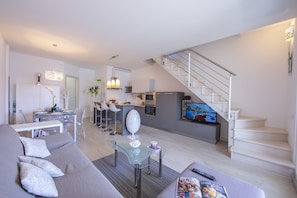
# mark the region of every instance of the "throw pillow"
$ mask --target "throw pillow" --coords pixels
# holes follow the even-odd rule
[[[29,192],[35,195],[47,197],[58,197],[58,192],[56,188],[55,183],[53,179],[48,173],[37,167],[33,165],[28,163],[20,162],[20,177],[21,183],[23,188]]]
[[[45,140],[41,139],[36,139],[24,137],[20,137],[20,139],[23,145],[25,150],[25,154],[26,156],[39,157],[43,158],[49,156],[50,154],[49,150],[47,148]]]
[[[21,162],[24,162],[29,163],[38,167],[45,171],[53,177],[59,177],[64,175],[64,173],[56,166],[53,163],[43,159],[33,158],[35,157],[22,156],[20,156],[18,157]]]

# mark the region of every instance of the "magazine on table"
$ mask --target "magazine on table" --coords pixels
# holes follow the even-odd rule
[[[208,181],[200,181],[196,178],[192,177],[179,177],[177,181],[177,191],[176,198],[228,198],[227,192],[224,186]]]

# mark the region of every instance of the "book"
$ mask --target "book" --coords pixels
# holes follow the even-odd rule
[[[192,177],[179,177],[177,180],[177,191],[176,198],[228,198],[227,192],[224,186],[208,181],[200,181],[196,178]]]

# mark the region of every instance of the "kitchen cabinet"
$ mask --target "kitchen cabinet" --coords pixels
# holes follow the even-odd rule
[[[172,131],[174,131],[176,126],[176,121],[180,119],[181,119],[181,111],[182,107],[181,106],[181,102],[184,96],[184,92],[157,92],[156,95],[156,118],[157,122],[155,124],[156,127],[167,130]]]
[[[139,80],[136,80],[132,81],[132,93],[141,93],[150,92],[154,91],[154,79],[143,79]]]
[[[134,108],[138,111],[141,119],[141,124],[142,124],[152,127],[157,127],[158,120],[157,120],[156,116],[145,115],[145,107],[139,106],[135,106]]]
[[[144,107],[140,106],[134,106],[134,108],[137,112],[138,111],[139,114],[141,119],[141,123],[143,123],[144,115],[145,115],[144,112]]]

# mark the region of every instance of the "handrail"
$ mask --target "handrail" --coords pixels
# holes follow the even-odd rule
[[[212,95],[211,99],[204,98],[202,91],[198,93],[194,88],[193,92],[199,96],[203,96],[203,100],[211,106],[215,108],[218,107],[219,114],[223,115],[223,117],[229,120],[231,119],[231,111],[232,89],[232,77],[237,75],[219,64],[215,62],[195,51],[191,49],[186,49],[163,56],[166,57],[181,68],[187,73],[187,86],[192,89],[192,77],[195,80],[200,79],[199,81],[203,83],[207,87],[213,91],[214,95]],[[215,95],[220,97],[225,101],[227,102],[227,106],[223,106],[224,104],[219,101],[215,105],[214,100]],[[227,117],[225,117],[225,113],[227,113]],[[214,106],[217,104],[219,106]]]
[[[169,55],[178,53],[188,51],[190,51],[198,55],[208,61],[217,66],[223,70],[227,72],[231,75],[236,76],[236,74],[227,69],[219,64],[213,61],[201,54],[191,49],[184,49],[186,50],[182,50],[172,53],[169,54]]]

